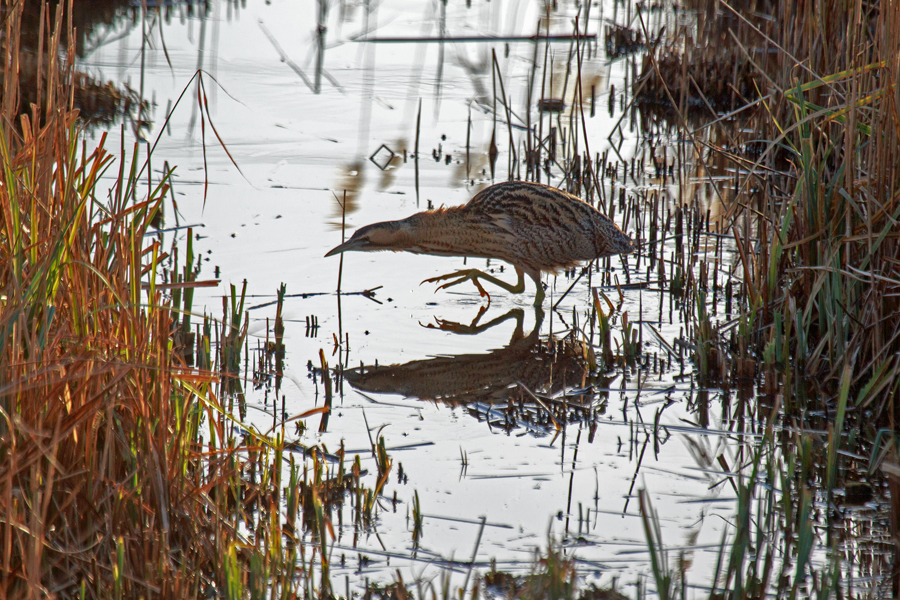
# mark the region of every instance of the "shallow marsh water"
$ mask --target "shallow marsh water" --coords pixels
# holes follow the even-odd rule
[[[491,53],[495,52],[520,139],[527,109],[536,123],[545,41],[470,41],[477,37],[529,36],[546,27],[543,4],[523,0],[419,3],[394,0],[373,4],[331,3],[317,30],[318,3],[273,0],[237,6],[213,1],[205,17],[179,19],[176,5],[167,24],[119,23],[80,65],[101,78],[127,82],[156,104],[147,138],[155,141],[169,108],[187,88],[152,157],[157,179],[163,160],[176,167],[173,205],[166,206],[166,227],[193,225],[195,251],[203,256],[201,279],[221,278],[219,287],[196,290],[195,308],[219,316],[227,285],[248,281],[251,367],[273,334],[275,289],[285,283],[285,378],[245,379],[246,421],[263,432],[281,433],[283,421],[323,404],[320,355],[349,372],[337,385],[327,431],[317,432],[318,416],[300,436],[293,423],[283,430],[287,439],[336,451],[342,442],[375,477],[369,436],[383,435],[395,465],[373,530],[356,539],[348,512],[333,544],[332,583],[343,594],[342,582],[390,581],[399,568],[406,581],[437,576],[445,560],[476,560],[476,568],[528,569],[535,547],[546,547],[549,534],[575,550],[581,575],[600,585],[617,584],[632,596],[634,583],[651,572],[636,492],[646,488],[659,514],[665,546],[693,562],[687,577],[701,589],[711,581],[719,546],[737,505],[729,469],[742,464],[760,426],[754,415],[735,420],[730,409],[736,393],[699,387],[688,352],[676,351],[682,329],[677,304],[643,257],[616,257],[576,283],[555,311],[550,308],[575,280],[567,275],[549,276],[545,315],[532,310],[533,288],[516,297],[494,289],[482,324],[512,312],[516,316],[474,336],[434,328],[443,321],[469,324],[486,303],[469,284],[443,290],[421,280],[462,268],[464,260],[384,253],[344,255],[340,282],[343,292],[375,290],[373,295],[336,295],[341,258],[322,256],[344,236],[366,223],[402,218],[425,208],[464,203],[480,188],[509,175],[508,131],[505,114],[497,115],[496,140],[500,151],[492,181],[488,151],[495,129]],[[619,124],[632,63],[604,58],[602,27],[608,20],[635,26],[627,6],[605,0],[592,6],[584,29],[585,7],[562,1],[548,20],[551,33],[568,37],[579,14],[583,33],[598,35],[582,68],[582,91],[596,98],[593,118],[588,98],[574,123],[586,131],[591,153],[648,165],[665,148],[668,162],[679,153],[678,141],[657,141],[654,151],[628,117]],[[638,364],[619,361],[600,372],[589,368],[590,350],[592,287],[604,292],[617,306],[611,317],[613,337],[621,344],[626,313],[643,346]],[[557,402],[571,402],[573,420],[558,430],[534,402],[509,422],[506,398],[524,396],[519,384],[529,377]],[[604,182],[606,198],[655,190],[666,201],[710,193],[703,186],[621,176]],[[550,42],[545,98],[560,98],[571,41]],[[200,66],[214,124],[241,172],[217,144],[209,122],[202,122],[191,77]],[[422,541],[413,547],[411,508],[416,491],[425,517]],[[136,136],[127,127],[110,131],[107,148],[130,147]],[[369,38],[435,38],[469,38],[451,42],[360,42]],[[385,171],[369,159],[384,145],[397,154]],[[724,286],[735,257],[726,243],[718,283]],[[651,30],[676,17],[663,11],[649,14]],[[554,367],[583,377],[550,384]],[[420,113],[418,192],[413,152]],[[553,125],[569,131],[568,111]],[[564,102],[571,107],[573,85],[570,77]],[[204,159],[210,184],[204,201]],[[528,104],[528,89],[533,72],[538,75]],[[500,278],[515,278],[508,265]],[[550,184],[562,181],[554,167]],[[462,586],[465,568],[453,580]],[[739,394],[754,396],[752,385]]]

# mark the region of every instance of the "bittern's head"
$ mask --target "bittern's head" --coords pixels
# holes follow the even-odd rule
[[[390,250],[397,251],[408,250],[407,243],[409,237],[407,232],[408,226],[401,221],[393,221],[372,224],[363,227],[354,232],[350,239],[329,251],[325,257],[348,251],[383,251]]]
[[[636,249],[633,240],[610,221],[611,227],[604,229],[599,241],[602,256],[609,256],[619,254],[630,254]]]
[[[618,241],[619,245],[618,253],[623,254],[629,254],[635,251],[635,242],[627,235],[623,233],[622,238]]]

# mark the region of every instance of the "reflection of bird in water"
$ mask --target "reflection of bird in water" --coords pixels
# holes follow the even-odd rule
[[[591,439],[597,418],[605,413],[608,379],[596,372],[591,346],[570,335],[562,339],[540,337],[540,328],[543,312],[538,307],[533,331],[527,337],[522,333],[523,310],[516,308],[484,325],[460,326],[465,333],[477,333],[512,318],[516,318],[516,329],[507,347],[485,354],[467,354],[412,361],[406,364],[348,369],[343,372],[347,382],[359,391],[392,394],[436,402],[452,407],[461,406],[471,415],[507,431],[523,426],[538,435],[561,430],[569,422],[591,423]],[[449,328],[460,333],[458,323]]]
[[[525,337],[522,326],[524,313],[521,309],[514,309],[484,325],[468,327],[466,333],[477,333],[512,318],[516,319],[517,325],[508,347],[488,353],[438,357],[397,365],[353,368],[343,372],[347,382],[359,391],[395,394],[457,406],[480,402],[493,404],[513,402],[520,410],[523,403],[535,407],[540,395],[547,404],[543,406],[552,412],[551,420],[564,421],[585,418],[584,410],[597,407],[598,393],[592,386],[606,387],[609,381],[596,374],[593,351],[589,345],[571,336],[561,339],[539,337],[543,313],[538,307],[533,331]],[[514,421],[528,420],[525,414],[511,415]],[[551,399],[561,393],[566,395],[562,402]]]
[[[605,412],[605,392],[599,392],[594,387],[606,388],[610,381],[596,373],[594,356],[590,346],[572,336],[563,339],[541,338],[540,333],[543,310],[536,308],[534,329],[525,337],[522,327],[525,313],[518,307],[484,325],[462,326],[440,322],[441,328],[473,335],[514,317],[517,326],[507,347],[485,354],[467,354],[419,360],[400,365],[365,367],[344,370],[345,380],[357,390],[385,394],[401,394],[406,397],[432,401],[451,406],[464,406],[480,419],[487,418],[492,425],[508,430],[522,425],[535,432],[546,432],[573,421],[586,422]]]
[[[431,282],[450,279],[440,289],[471,280],[483,296],[488,296],[478,280],[486,280],[512,293],[525,291],[524,273],[533,279],[537,289],[534,305],[539,306],[545,297],[540,278],[541,271],[553,272],[574,266],[579,262],[633,251],[632,241],[613,221],[574,195],[541,184],[525,182],[507,182],[491,186],[478,193],[465,205],[418,213],[402,220],[378,223],[359,228],[349,240],[328,252],[326,256],[348,251],[367,251],[390,250],[442,256],[465,256],[501,259],[514,265],[518,276],[518,282],[513,286],[477,269],[468,269],[425,280]]]

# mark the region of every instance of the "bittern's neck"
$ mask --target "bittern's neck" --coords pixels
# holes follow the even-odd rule
[[[466,255],[465,248],[461,248],[459,243],[465,236],[466,231],[477,225],[467,217],[462,207],[450,207],[415,214],[399,222],[403,225],[403,230],[408,237],[406,249],[411,252],[453,256],[459,256]]]

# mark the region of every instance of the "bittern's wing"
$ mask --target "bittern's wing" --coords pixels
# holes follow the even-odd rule
[[[487,188],[475,196],[466,207],[475,213],[484,215],[493,227],[492,235],[508,246],[500,256],[519,266],[525,266],[532,270],[554,271],[597,256],[592,229],[594,220],[600,215],[595,209],[568,193],[541,185],[521,182],[509,182]]]

